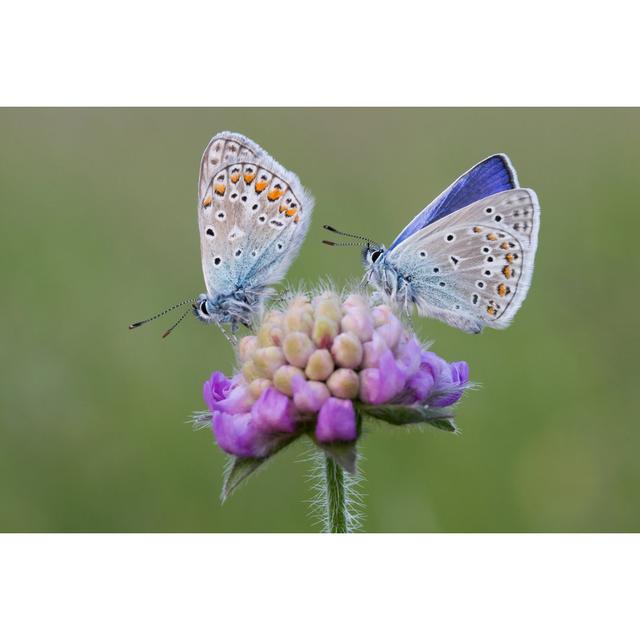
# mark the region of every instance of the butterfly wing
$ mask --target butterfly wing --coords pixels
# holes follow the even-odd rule
[[[405,293],[416,306],[421,314],[437,318],[469,332],[479,332],[484,325],[504,329],[510,322],[526,297],[531,281],[536,251],[540,214],[536,193],[528,189],[515,189],[495,194],[473,203],[437,221],[406,239],[385,256],[387,267],[395,271],[406,282]]]
[[[508,157],[504,154],[497,154],[487,158],[476,165],[460,177],[412,220],[392,243],[390,249],[394,248],[407,238],[428,225],[483,198],[496,193],[518,187],[517,175]]]
[[[280,165],[255,143],[239,134],[222,133],[213,138],[204,153],[200,171],[198,214],[204,278],[209,296],[230,295],[239,290],[260,289],[281,279],[300,248],[310,224],[313,200],[300,183],[297,176]]]

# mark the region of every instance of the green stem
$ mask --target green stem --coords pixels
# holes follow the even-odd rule
[[[334,461],[330,456],[325,455],[326,504],[326,519],[327,531],[331,533],[346,533],[349,531],[348,522],[348,514],[344,471],[341,466]]]

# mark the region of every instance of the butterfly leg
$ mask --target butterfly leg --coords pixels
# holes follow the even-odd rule
[[[235,348],[237,346],[238,340],[236,335],[237,327],[237,323],[232,319],[231,325],[231,329],[232,333],[229,334],[222,323],[217,321],[216,322],[220,330],[229,343]]]

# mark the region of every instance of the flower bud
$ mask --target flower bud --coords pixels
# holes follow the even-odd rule
[[[292,379],[296,376],[301,376],[304,372],[299,368],[288,365],[283,365],[274,373],[273,380],[273,384],[275,388],[289,397],[293,397],[293,392],[291,384]]]
[[[246,362],[251,357],[258,347],[258,340],[256,336],[252,335],[248,335],[243,337],[239,342],[238,347],[238,353],[239,357],[242,362]]]
[[[313,343],[306,333],[296,331],[288,334],[283,341],[283,351],[286,359],[291,365],[302,368],[306,367],[309,358],[315,349]]]
[[[293,397],[296,408],[303,413],[317,413],[323,404],[330,396],[329,390],[323,382],[315,381],[307,381],[301,376],[299,377],[294,377],[292,381],[292,386],[294,393]]]
[[[261,377],[260,373],[257,368],[253,359],[251,359],[244,363],[242,367],[242,374],[245,380],[249,383],[256,379]]]
[[[313,303],[316,316],[323,316],[329,318],[338,324],[342,316],[342,312],[339,298],[335,293],[326,292],[314,298]]]
[[[331,351],[336,362],[340,366],[352,369],[357,368],[361,363],[363,355],[363,350],[361,342],[354,333],[349,332],[338,335],[333,342]]]
[[[263,323],[267,323],[275,325],[281,325],[283,321],[284,317],[283,312],[276,310],[270,310],[265,314],[263,319]]]
[[[284,334],[282,326],[278,323],[268,322],[264,322],[259,329],[257,333],[257,338],[258,346],[263,348],[265,347],[280,346]]]
[[[253,359],[257,372],[260,374],[259,377],[272,378],[275,371],[285,363],[285,358],[281,348],[274,346],[269,347],[259,348],[254,354]]]
[[[363,344],[363,353],[362,368],[378,368],[380,363],[380,358],[389,348],[384,340],[375,331],[372,340]]]
[[[215,407],[215,411],[220,411],[231,414],[235,414],[244,413],[250,409],[254,401],[254,399],[246,385],[238,385],[230,390],[224,399],[217,402]]]
[[[326,385],[333,396],[345,399],[352,399],[357,397],[359,389],[359,378],[357,373],[351,369],[342,368],[334,371],[328,379]]]
[[[214,411],[216,408],[217,402],[226,398],[232,387],[233,382],[221,372],[214,372],[209,379],[203,384],[203,397],[210,411]]]
[[[285,332],[301,332],[310,335],[314,324],[312,313],[305,308],[290,308],[285,315],[283,324]]]
[[[400,342],[399,347],[398,345],[396,356],[399,364],[403,370],[406,376],[413,376],[418,370],[420,365],[422,349],[420,344],[414,337]]]
[[[376,330],[386,343],[390,349],[394,349],[398,342],[402,332],[402,325],[399,319],[393,315],[389,317],[386,323],[379,326]]]
[[[251,413],[240,414],[236,415],[222,412],[216,412],[213,418],[213,429],[217,444],[229,454],[241,457],[264,457],[268,455],[271,449],[269,441],[258,432],[252,420]]]
[[[286,396],[271,386],[270,388],[266,389],[251,409],[251,413],[252,421],[260,432],[266,433],[273,432],[291,432],[295,430],[295,425],[294,406],[291,400]]]
[[[341,323],[342,332],[352,332],[363,342],[371,340],[373,333],[373,321],[370,312],[365,309],[356,308],[351,310],[343,316]]]
[[[320,348],[326,348],[330,346],[338,333],[338,325],[336,321],[324,316],[316,316],[312,332],[312,339],[316,346]]]
[[[347,296],[342,306],[345,313],[349,312],[350,310],[354,310],[358,309],[367,310],[369,309],[369,304],[366,298],[361,295],[357,294],[352,294]]]
[[[319,413],[315,433],[318,442],[327,443],[339,441],[351,441],[357,438],[357,432],[355,411],[352,402],[348,400],[333,398],[329,398],[322,406]]]
[[[391,309],[388,305],[379,305],[372,310],[372,316],[374,323],[374,327],[376,328],[387,322],[394,315]]]
[[[271,381],[265,378],[257,378],[252,381],[249,385],[249,391],[254,400],[258,399],[264,391],[264,390],[273,385]]]
[[[327,379],[334,369],[334,361],[329,351],[325,349],[319,349],[314,351],[309,358],[305,371],[306,376],[311,380],[323,381]]]

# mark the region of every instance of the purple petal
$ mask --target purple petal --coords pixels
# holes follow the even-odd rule
[[[232,380],[228,379],[222,372],[217,371],[214,372],[209,380],[205,381],[203,388],[203,394],[205,402],[211,411],[216,410],[216,403],[221,400],[225,399],[232,385]]]
[[[380,358],[380,365],[379,369],[373,368],[365,369],[360,372],[360,396],[363,401],[370,404],[382,404],[388,402],[400,394],[404,389],[407,378],[406,374],[396,361],[391,351],[387,350]]]
[[[468,363],[464,361],[459,361],[451,363],[451,367],[452,381],[460,385],[466,385],[469,381],[469,370]]]
[[[449,364],[445,361],[434,354],[430,353],[428,354],[423,354],[423,363],[425,360],[424,356],[427,355],[428,364],[426,365],[434,374],[435,384],[427,401],[430,406],[437,407],[445,407],[453,404],[460,400],[469,379],[468,363],[462,361]]]
[[[397,351],[397,355],[398,363],[407,377],[414,375],[419,369],[421,362],[421,346],[414,336],[412,338],[401,343]]]
[[[227,397],[223,400],[218,401],[214,403],[214,410],[222,411],[227,413],[234,414],[245,413],[249,411],[254,402],[254,399],[249,390],[247,384],[238,384],[229,391]]]
[[[407,384],[407,388],[409,392],[407,402],[412,403],[424,403],[432,391],[434,384],[434,380],[433,376],[429,370],[420,368],[408,381]]]
[[[296,408],[303,413],[317,413],[330,395],[328,389],[324,383],[316,381],[306,381],[303,376],[299,375],[292,379],[293,398]]]
[[[294,432],[296,427],[293,402],[285,395],[272,387],[265,389],[259,398],[252,407],[251,412],[252,417],[257,429],[265,433]]]
[[[213,418],[213,429],[217,444],[227,453],[241,457],[266,457],[270,452],[269,441],[265,436],[257,431],[249,413],[233,415],[221,412],[215,412]]]
[[[337,441],[351,441],[356,439],[357,435],[355,410],[351,401],[331,397],[325,402],[319,412],[315,433],[317,440],[323,443],[329,443]]]

